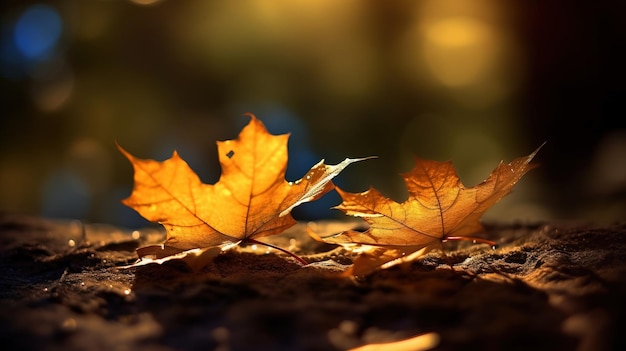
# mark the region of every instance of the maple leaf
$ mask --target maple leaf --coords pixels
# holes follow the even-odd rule
[[[217,145],[222,172],[218,181],[213,185],[203,183],[183,159],[174,151],[172,157],[162,162],[136,158],[118,145],[119,150],[129,159],[134,169],[134,187],[130,196],[121,202],[132,208],[149,221],[161,223],[167,231],[167,237],[163,245],[140,248],[136,251],[140,258],[146,256],[157,259],[168,257],[179,257],[186,251],[204,249],[220,246],[226,249],[244,242],[252,242],[272,246],[255,240],[262,237],[278,234],[296,223],[290,212],[295,207],[305,202],[316,200],[335,187],[331,180],[350,164],[364,159],[347,159],[336,165],[325,165],[323,159],[311,168],[302,179],[289,183],[284,179],[288,159],[287,146],[289,134],[275,135],[269,134],[263,123],[252,114],[246,114],[251,120],[242,130],[236,140],[217,141]]]
[[[395,260],[406,261],[408,255],[418,252],[422,253],[436,244],[449,240],[469,240],[496,245],[491,241],[469,236],[485,230],[479,220],[484,212],[510,192],[512,188],[525,173],[537,165],[530,163],[543,144],[528,156],[518,158],[507,164],[500,162],[485,181],[473,187],[467,188],[462,184],[451,162],[440,162],[416,158],[414,167],[410,172],[402,174],[409,194],[408,199],[402,203],[398,203],[384,196],[373,187],[363,193],[351,193],[335,188],[344,201],[335,208],[349,215],[363,218],[370,226],[365,232],[350,230],[322,238],[311,230],[307,230],[314,239],[333,244],[339,244],[350,250],[358,250],[363,252],[355,261],[352,268],[348,274],[363,275],[383,265],[387,266]]]

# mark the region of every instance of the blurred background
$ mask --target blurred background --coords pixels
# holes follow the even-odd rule
[[[485,220],[507,222],[552,220],[623,221],[626,210],[625,47],[626,13],[613,9],[609,0],[582,3],[567,1],[428,0],[348,1],[322,0],[243,0],[237,1],[173,0],[72,0],[42,1],[4,0],[1,7],[0,90],[2,117],[0,124],[0,211],[106,223],[135,228],[148,223],[119,202],[132,192],[132,165],[116,150],[116,141],[137,157],[164,160],[176,149],[206,183],[215,183],[219,175],[215,141],[235,138],[248,119],[241,114],[251,112],[264,122],[272,134],[291,132],[287,180],[296,180],[322,158],[333,165],[345,158],[378,155],[377,159],[352,165],[335,180],[337,185],[351,192],[364,191],[371,185],[399,202],[407,197],[400,174],[413,168],[414,156],[441,161],[452,160],[465,186],[473,186],[485,179],[499,161],[527,155],[547,141],[535,160],[542,166],[528,173],[508,196],[486,213]],[[329,209],[341,201],[334,192],[317,201],[294,209],[296,219],[343,218],[341,212]]]

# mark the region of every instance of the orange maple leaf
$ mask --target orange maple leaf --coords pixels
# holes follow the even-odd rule
[[[302,179],[289,183],[284,179],[288,157],[286,145],[290,134],[270,135],[261,121],[251,114],[246,114],[252,119],[240,132],[238,139],[217,142],[222,174],[215,184],[204,184],[175,150],[171,158],[162,162],[140,159],[133,156],[118,145],[119,150],[129,159],[134,169],[134,188],[130,196],[121,202],[132,208],[149,221],[161,223],[168,234],[163,246],[148,246],[137,250],[139,257],[147,256],[158,259],[176,256],[188,250],[212,248],[217,246],[230,247],[246,242],[263,243],[255,240],[262,237],[278,234],[297,223],[289,212],[295,207],[305,202],[316,200],[335,187],[331,180],[350,164],[364,159],[347,159],[336,165],[325,165],[322,160],[311,168]]]
[[[537,165],[529,163],[539,150],[541,146],[528,156],[518,158],[507,164],[501,162],[485,181],[473,187],[467,188],[462,184],[451,162],[440,162],[415,158],[416,165],[410,172],[402,174],[409,193],[408,199],[402,203],[398,203],[384,196],[372,187],[363,193],[350,193],[336,188],[343,200],[341,204],[335,207],[348,215],[363,218],[371,226],[364,232],[350,230],[331,236],[322,238],[310,229],[309,234],[318,240],[333,244],[339,244],[349,249],[365,253],[358,257],[349,273],[354,275],[365,274],[378,267],[397,259],[417,252],[421,253],[435,245],[447,240],[469,240],[496,245],[488,240],[468,236],[485,230],[479,220],[484,212],[510,192],[512,188],[525,173]]]

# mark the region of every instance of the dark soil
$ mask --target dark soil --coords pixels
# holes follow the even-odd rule
[[[291,248],[312,264],[302,267],[293,259],[262,247],[226,252],[196,273],[180,261],[125,269],[118,268],[136,262],[135,248],[161,242],[164,234],[159,228],[148,228],[136,233],[104,225],[56,221],[0,214],[0,342],[3,350],[344,350],[369,343],[394,341],[433,331],[440,337],[435,350],[626,350],[626,343],[620,334],[626,318],[626,225],[594,226],[555,224],[532,224],[490,225],[483,237],[498,241],[498,249],[467,243],[445,243],[445,253],[437,249],[419,260],[376,272],[359,280],[339,277],[351,260],[339,249],[309,240],[302,224],[271,240],[273,244]]]

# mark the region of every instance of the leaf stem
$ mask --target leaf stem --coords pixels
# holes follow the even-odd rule
[[[308,263],[307,261],[295,254],[287,250],[271,244],[258,241],[257,240],[248,238],[249,239],[245,239],[245,243],[249,243],[261,245],[275,249],[284,253],[288,255],[297,260],[300,264],[305,265],[309,264]]]
[[[494,241],[476,237],[460,236],[448,236],[443,239],[443,242],[450,241],[461,241],[459,240],[467,241],[471,241],[475,243],[481,243],[491,245],[489,246],[495,247],[497,243]]]

